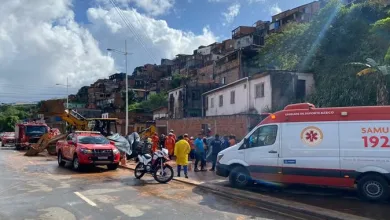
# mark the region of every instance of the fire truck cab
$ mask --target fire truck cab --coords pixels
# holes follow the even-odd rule
[[[49,128],[45,123],[29,122],[25,122],[23,123],[19,123],[15,125],[15,145],[17,150],[18,150],[27,148],[32,145],[30,144],[37,143],[40,138],[46,133],[48,133],[49,129]]]
[[[359,195],[364,199],[373,201],[385,200],[389,197],[390,169],[390,106],[345,107],[335,108],[316,108],[313,104],[307,103],[289,105],[283,110],[270,115],[251,131],[246,136],[241,142],[219,153],[217,160],[217,175],[228,177],[232,185],[238,187],[243,187],[254,181],[270,183],[303,184],[337,187],[357,188]]]

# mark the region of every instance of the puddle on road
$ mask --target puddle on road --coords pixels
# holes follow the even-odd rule
[[[126,215],[131,218],[140,217],[144,215],[144,210],[146,211],[151,209],[151,207],[143,205],[142,206],[132,205],[119,205],[114,207]]]
[[[76,217],[70,212],[65,209],[58,207],[50,207],[50,208],[38,210],[38,211],[43,212],[47,212],[45,213],[40,215],[39,218],[41,220],[76,220]]]

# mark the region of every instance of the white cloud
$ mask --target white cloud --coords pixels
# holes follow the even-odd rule
[[[236,17],[237,17],[240,11],[240,9],[241,5],[239,3],[235,3],[231,5],[227,8],[227,11],[222,13],[223,19],[224,17],[223,26],[225,26],[233,22],[235,18]]]
[[[44,0],[24,1],[2,0],[2,11],[0,15],[0,102],[39,100],[55,96],[63,98],[66,94],[66,89],[54,85],[58,83],[66,84],[67,75],[72,88],[91,83],[98,78],[105,77],[114,72],[114,60],[108,56],[102,54],[97,42],[87,29],[80,27],[74,20],[74,14],[71,8],[71,0]],[[71,89],[72,93],[77,89]]]
[[[121,10],[134,29],[131,31],[126,27],[114,8],[96,7],[87,9],[87,15],[90,22],[87,26],[82,27],[75,22],[70,0],[45,0],[25,1],[3,0],[0,20],[0,103],[4,102],[40,100],[55,97],[66,97],[66,88],[54,85],[58,83],[65,84],[68,75],[71,87],[70,92],[75,93],[82,85],[88,85],[100,78],[104,78],[115,72],[124,70],[124,57],[116,54],[108,55],[106,48],[122,49],[126,38],[128,42],[128,50],[134,54],[129,57],[129,72],[131,73],[134,67],[150,63],[159,63],[161,58],[171,58],[180,53],[192,53],[198,46],[210,44],[218,40],[208,27],[204,27],[200,34],[170,28],[165,20],[159,20],[140,14],[134,9]],[[139,36],[147,49],[145,50],[134,36]]]
[[[268,0],[248,0],[248,4],[259,3],[264,3]]]
[[[271,16],[278,14],[282,12],[282,10],[277,3],[273,5],[272,5],[269,10]]]
[[[114,0],[112,1],[121,7],[127,7],[131,5],[143,10],[143,11],[149,15],[153,16],[157,16],[161,15],[166,14],[172,9],[175,3],[175,0]],[[110,0],[96,0],[99,2],[105,3],[107,7],[108,5],[112,6],[112,4]]]
[[[126,19],[132,30],[127,27],[119,16],[116,10],[112,8],[90,8],[87,12],[89,20],[92,23],[89,28],[94,35],[99,41],[102,49],[109,47],[119,48],[123,48],[123,41],[128,38],[129,46],[129,50],[135,54],[130,57],[131,68],[148,63],[159,63],[161,58],[171,58],[180,53],[186,53],[191,54],[198,46],[210,44],[216,41],[216,38],[208,27],[204,27],[200,35],[175,29],[169,27],[166,21],[148,17],[138,13],[135,9],[121,10],[121,12]],[[137,39],[141,39],[142,44]],[[124,59],[119,57],[117,59]]]

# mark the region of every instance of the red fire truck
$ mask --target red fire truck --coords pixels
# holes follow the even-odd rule
[[[32,122],[26,122],[22,123],[19,123],[15,125],[15,145],[17,150],[28,148],[31,144],[35,143],[39,142],[38,141],[41,137],[43,135],[49,131],[49,127],[44,123]]]

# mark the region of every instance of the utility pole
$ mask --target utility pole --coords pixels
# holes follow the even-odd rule
[[[121,54],[125,56],[125,77],[126,83],[125,81],[126,90],[125,88],[126,93],[125,108],[125,119],[126,117],[125,126],[125,135],[128,135],[128,125],[129,127],[128,118],[128,90],[129,92],[128,83],[128,61],[127,56],[133,53],[128,53],[127,48],[127,42],[125,39],[125,50],[123,51],[118,50],[109,48],[107,48],[108,51],[115,52]]]
[[[126,80],[125,84],[126,88],[126,105],[125,109],[126,119],[125,125],[126,125],[125,131],[125,135],[128,135],[128,105],[129,107],[128,98],[128,63],[127,54],[128,56],[127,49],[127,42],[125,39],[125,54],[124,52],[125,58],[125,75]]]

